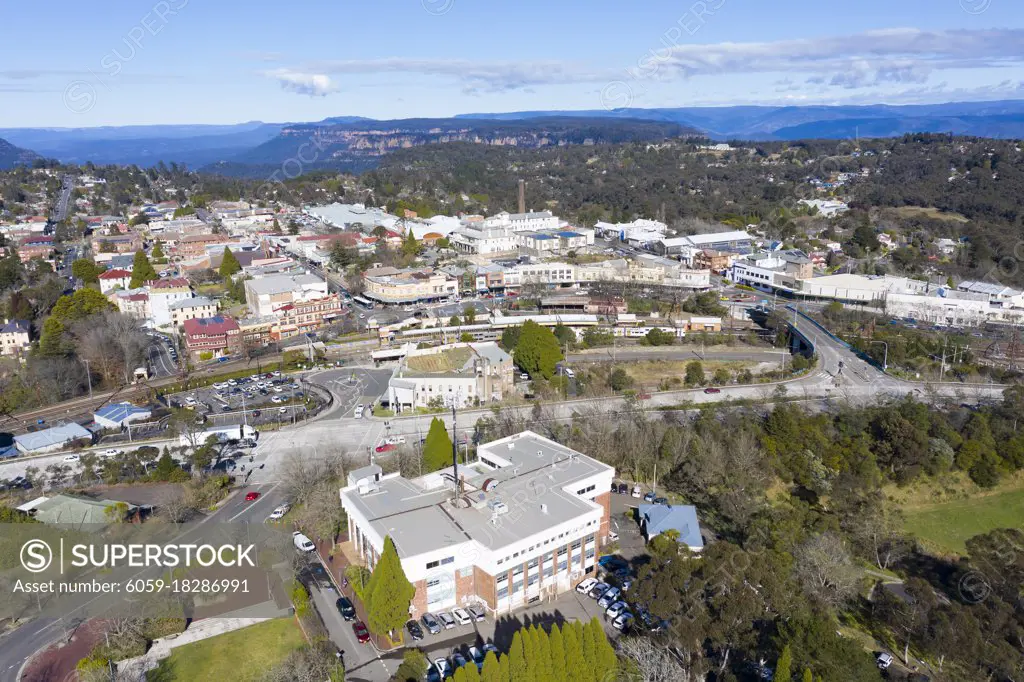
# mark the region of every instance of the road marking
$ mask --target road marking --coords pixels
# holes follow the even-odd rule
[[[264,492],[262,492],[260,498],[247,505],[245,505],[243,510],[228,519],[228,522],[233,521],[240,516],[251,511],[273,491],[279,484],[274,483],[269,489]],[[259,488],[260,484],[253,487]]]

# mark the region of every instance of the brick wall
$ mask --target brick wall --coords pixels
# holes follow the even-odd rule
[[[484,600],[491,609],[496,608],[496,582],[495,577],[488,574],[477,566],[474,566],[474,574],[473,579],[475,583],[475,595]]]

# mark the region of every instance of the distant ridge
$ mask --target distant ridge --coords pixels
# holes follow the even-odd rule
[[[36,160],[42,158],[40,155],[33,151],[16,146],[5,139],[0,138],[0,169],[7,170],[19,165],[30,165]]]

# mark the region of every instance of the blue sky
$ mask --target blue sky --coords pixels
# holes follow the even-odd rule
[[[865,0],[841,3],[800,0],[640,0],[371,0],[313,0],[226,2],[215,0],[105,0],[100,4],[56,0],[52,2],[10,2],[4,10],[5,38],[0,47],[0,127],[85,126],[170,123],[232,123],[244,121],[309,121],[344,115],[395,118],[514,110],[757,104],[907,103],[1024,98],[1024,5],[1018,0]]]

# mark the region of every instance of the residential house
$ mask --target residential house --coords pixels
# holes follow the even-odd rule
[[[174,301],[168,305],[171,316],[172,327],[176,330],[180,329],[186,320],[201,318],[210,318],[216,315],[218,308],[217,302],[202,296],[191,297]]]
[[[30,348],[30,335],[31,323],[26,320],[10,320],[5,318],[0,329],[0,355],[9,356],[18,356],[27,352]]]
[[[194,297],[194,294],[188,280],[182,277],[160,279],[145,283],[148,290],[150,319],[155,327],[167,327],[172,325],[173,320],[170,308],[172,303]]]
[[[107,294],[116,289],[120,289],[124,290],[128,289],[133,274],[129,271],[115,268],[107,271],[99,275],[99,284],[101,293]]]

